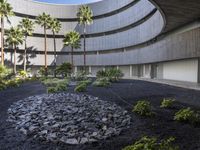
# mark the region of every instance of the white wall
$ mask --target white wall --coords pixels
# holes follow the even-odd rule
[[[198,72],[198,60],[196,59],[192,59],[194,60],[184,60],[171,62],[163,63],[163,79],[175,80],[182,81],[197,82]]]

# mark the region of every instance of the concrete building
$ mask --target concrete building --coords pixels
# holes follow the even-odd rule
[[[189,0],[185,1],[181,0],[104,0],[99,2],[88,4],[92,9],[94,16],[94,20],[93,24],[87,27],[86,44],[87,55],[86,57],[88,69],[94,76],[98,70],[109,67],[117,67],[122,70],[126,78],[146,78],[185,81],[197,83],[200,82],[200,62],[199,58],[200,54],[200,25],[199,21],[200,13],[200,4],[198,0]],[[70,49],[67,47],[63,47],[63,35],[71,30],[75,30],[82,33],[82,27],[78,24],[76,15],[79,5],[56,5],[36,2],[29,0],[8,0],[14,9],[16,15],[10,18],[12,26],[16,26],[22,18],[27,17],[35,21],[36,16],[44,12],[48,13],[53,17],[58,18],[62,24],[62,30],[56,35],[57,49],[57,60],[58,64],[65,62],[70,62]],[[28,37],[28,45],[31,49],[29,52],[31,57],[29,58],[30,66],[35,70],[44,65],[44,38],[43,30],[39,25],[35,25],[35,30],[33,36]],[[48,48],[48,65],[52,67],[54,58],[53,51],[53,36],[49,29],[47,42]],[[83,65],[83,48],[74,51],[75,70],[79,71]],[[5,57],[8,63],[13,61],[12,49],[6,48]],[[23,52],[24,45],[20,45],[17,52],[19,57]],[[10,28],[11,24],[6,24],[6,29]],[[19,60],[18,65],[23,64]]]

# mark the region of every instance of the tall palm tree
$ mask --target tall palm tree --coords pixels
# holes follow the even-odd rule
[[[23,33],[20,29],[19,27],[13,28],[15,27],[11,27],[7,34],[6,43],[7,41],[8,45],[12,46],[12,47],[14,50],[14,66],[13,70],[15,75],[16,73],[16,49],[18,45],[23,44],[23,39],[24,41],[23,37],[24,39]]]
[[[27,51],[27,37],[32,35],[32,34],[34,30],[34,22],[27,18],[24,18],[24,20],[23,18],[21,22],[20,20],[19,27],[21,28],[24,35],[25,46],[23,59],[24,67],[24,71],[26,71],[26,67],[27,61],[26,62],[27,53],[26,55]]]
[[[78,14],[77,12],[77,16],[79,20],[79,24],[84,26],[83,27],[84,32],[83,30],[84,44],[84,68],[86,72],[86,35],[85,37],[86,33],[86,26],[92,24],[93,22],[93,18],[92,20],[93,14],[93,13],[90,7],[86,5],[82,5],[79,9]]]
[[[52,31],[54,40],[54,75],[56,78],[56,41],[55,34],[59,32],[61,29],[61,24],[57,19],[53,18],[52,18],[50,22],[50,27]]]
[[[68,33],[64,36],[63,44],[64,42],[64,46],[70,46],[71,48],[71,60],[72,68],[72,72],[74,72],[73,66],[74,68],[73,55],[74,49],[80,48],[81,44],[80,43],[80,35],[79,33],[75,31],[72,31]]]
[[[9,3],[8,4],[7,0],[0,0],[0,10],[1,26],[1,64],[4,65],[4,19],[6,18],[9,23],[10,23],[9,19],[7,18],[14,15],[13,11],[12,11],[13,9]]]
[[[43,12],[42,14],[37,17],[36,23],[40,25],[44,28],[44,36],[45,34],[44,40],[44,44],[45,58],[45,76],[46,76],[48,75],[47,70],[48,69],[47,66],[47,32],[46,34],[47,29],[50,29],[50,23],[51,17],[50,15]]]

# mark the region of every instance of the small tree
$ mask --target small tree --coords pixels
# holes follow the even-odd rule
[[[72,69],[72,73],[74,73],[73,67],[74,67],[73,57],[73,53],[74,51],[72,50],[79,48],[80,48],[80,35],[79,33],[75,31],[70,31],[72,32],[67,33],[65,36],[63,41],[65,46],[70,46],[71,48],[71,61]]]
[[[13,70],[15,75],[16,73],[16,50],[18,45],[23,44],[23,34],[21,30],[20,31],[19,27],[13,28],[15,27],[11,27],[7,34],[7,37],[6,41],[14,50],[14,66]]]
[[[47,61],[47,32],[46,34],[47,29],[50,29],[50,24],[51,18],[49,14],[43,13],[37,17],[36,23],[40,25],[44,28],[44,36],[45,34],[44,40],[44,44],[45,58],[45,76],[49,75],[48,74]]]
[[[26,66],[27,62],[26,58],[27,56],[26,52],[27,54],[27,37],[32,35],[32,34],[34,30],[34,22],[27,18],[24,18],[24,20],[23,18],[21,22],[20,20],[19,27],[21,28],[24,35],[25,47],[24,51],[24,55],[23,59],[25,60],[23,60],[24,66],[24,71],[26,71]]]
[[[50,22],[50,27],[52,31],[54,40],[54,77],[56,77],[56,41],[55,34],[59,32],[61,29],[61,23],[56,19],[52,18]]]
[[[84,5],[80,7],[78,13],[77,12],[77,16],[79,19],[79,24],[82,25],[83,25],[83,29],[84,31],[83,30],[84,44],[84,69],[86,72],[86,26],[92,24],[93,22],[93,18],[92,20],[93,14],[93,13],[90,7],[85,5]]]
[[[9,16],[13,16],[13,14],[14,16],[13,9],[9,3],[8,4],[7,0],[0,0],[0,9],[1,25],[1,64],[4,65],[4,19],[6,18],[8,22],[9,24],[10,22],[8,18]]]

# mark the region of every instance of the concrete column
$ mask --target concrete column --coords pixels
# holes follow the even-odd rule
[[[132,65],[130,65],[130,73],[129,71],[130,75],[130,79],[131,78],[133,77],[132,70]]]
[[[89,73],[92,73],[92,68],[93,67],[89,66]]]
[[[118,71],[119,70],[119,66],[117,66]]]
[[[75,71],[74,74],[75,72],[75,76],[78,71],[78,67],[76,65],[74,71]]]
[[[200,58],[198,58],[198,69],[197,74],[198,72],[197,77],[197,82],[200,83]]]

